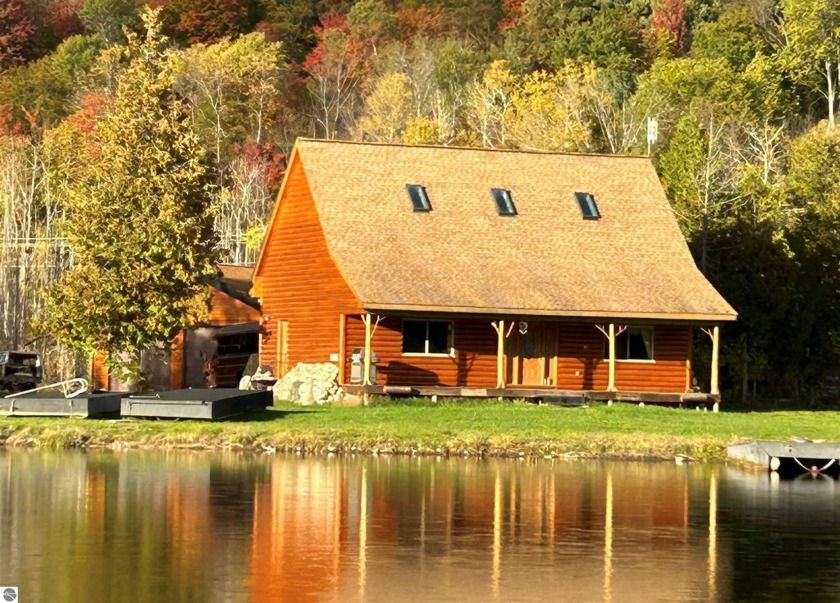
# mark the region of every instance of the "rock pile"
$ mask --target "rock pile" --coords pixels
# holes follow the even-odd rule
[[[273,395],[274,401],[290,401],[302,405],[323,404],[329,402],[340,402],[345,394],[337,383],[338,367],[330,363],[322,363],[312,364],[298,363],[295,367],[273,385]]]

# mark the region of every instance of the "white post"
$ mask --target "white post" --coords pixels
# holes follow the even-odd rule
[[[712,349],[710,394],[715,395],[719,395],[719,347],[720,341],[719,326],[715,326],[712,330]]]
[[[497,387],[501,389],[505,387],[504,363],[505,363],[504,351],[505,335],[504,331],[505,325],[504,320],[499,320],[497,329],[498,333],[497,360]]]
[[[363,385],[371,385],[370,373],[371,371],[371,342],[372,338],[371,325],[371,314],[366,314],[362,317],[365,327],[364,368],[363,377]]]
[[[615,324],[610,322],[608,333],[609,361],[609,377],[607,390],[611,392],[616,392],[617,390],[615,382],[616,355],[615,344],[616,337],[615,332]]]

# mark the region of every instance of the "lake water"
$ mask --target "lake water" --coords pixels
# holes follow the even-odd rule
[[[602,462],[379,458],[305,458],[265,455],[158,452],[90,453],[0,452],[0,585],[19,586],[22,602],[394,601],[778,601],[806,597],[811,601],[840,600],[840,500],[837,482],[829,478],[782,480],[720,466]]]

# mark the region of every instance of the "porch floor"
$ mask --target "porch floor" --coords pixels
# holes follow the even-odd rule
[[[401,386],[375,385],[367,386],[347,384],[342,387],[348,393],[353,395],[370,394],[376,395],[429,397],[434,395],[442,397],[463,397],[525,399],[532,401],[564,405],[584,405],[586,400],[654,403],[661,404],[713,404],[720,401],[720,395],[690,392],[655,392],[621,391],[615,392],[591,390],[565,390],[548,387],[534,388],[513,387],[499,388],[489,388],[434,386]]]

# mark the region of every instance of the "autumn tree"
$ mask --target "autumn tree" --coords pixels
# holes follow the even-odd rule
[[[212,165],[193,130],[189,106],[173,92],[174,79],[171,55],[167,54],[156,11],[147,10],[143,16],[146,32],[144,41],[129,33],[125,55],[128,67],[120,74],[114,102],[92,133],[99,153],[89,158],[77,177],[68,186],[66,201],[67,218],[62,229],[74,251],[74,267],[49,294],[47,325],[56,338],[88,354],[101,350],[111,351],[114,368],[137,377],[139,352],[146,347],[171,338],[179,329],[197,324],[207,313],[207,289],[202,279],[215,270],[216,244],[210,205],[215,190]]]
[[[686,8],[684,0],[664,0],[659,6],[655,8],[651,16],[651,27],[654,33],[655,44],[660,52],[672,56],[680,56],[687,51],[689,44],[689,25],[686,13]]]
[[[359,139],[391,143],[400,141],[409,121],[414,113],[412,104],[413,96],[411,80],[404,73],[388,73],[381,77],[376,84],[372,93],[367,97],[365,113],[358,125]]]
[[[21,64],[28,59],[32,50],[32,39],[35,32],[35,25],[26,11],[22,0],[5,0],[0,6],[0,72],[11,66]]]
[[[250,0],[214,0],[210,2],[203,0],[152,0],[151,5],[162,9],[162,15],[173,36],[190,44],[198,42],[209,43],[218,41],[225,37],[232,37],[247,32],[252,20]]]
[[[360,45],[352,39],[347,21],[334,15],[323,19],[321,25],[314,28],[319,42],[307,57],[302,67],[309,77],[306,85],[311,105],[311,115],[320,136],[331,139],[347,133],[353,126],[360,104],[361,85],[365,74],[365,64]]]
[[[13,121],[27,125],[26,129],[47,127],[57,125],[61,119],[74,112],[82,84],[95,63],[103,47],[103,40],[96,36],[80,36],[73,36],[62,42],[54,52],[33,62],[15,67],[0,77],[0,105],[9,106]]]
[[[483,146],[495,146],[537,150],[582,151],[591,150],[593,142],[592,133],[594,122],[591,102],[596,72],[591,66],[568,65],[555,73],[539,70],[521,77],[511,71],[505,61],[496,61],[488,68],[483,79],[472,90],[469,114],[470,123],[479,136]]]

